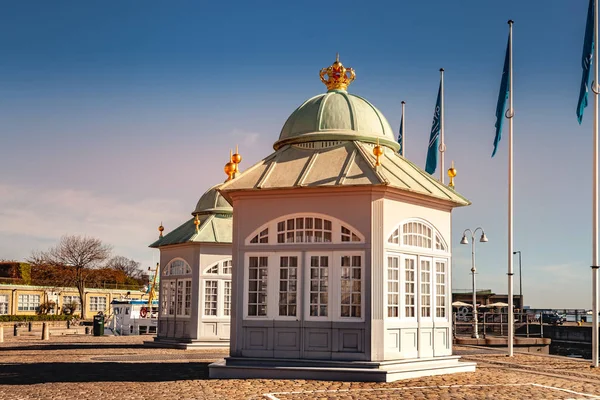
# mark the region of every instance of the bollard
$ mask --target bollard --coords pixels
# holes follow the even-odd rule
[[[4,342],[4,327],[1,323],[0,326],[0,343]]]
[[[89,327],[85,327],[85,333],[87,336],[90,332]]]
[[[14,326],[14,330],[13,332],[14,336],[19,336],[18,326],[15,322]]]
[[[42,340],[49,340],[49,330],[48,325],[45,321],[42,326]]]
[[[28,331],[31,332],[32,330],[32,324],[31,320],[28,324]]]

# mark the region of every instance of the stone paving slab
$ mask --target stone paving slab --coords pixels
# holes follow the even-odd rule
[[[227,351],[214,349],[190,350],[165,349],[144,347],[142,342],[149,337],[99,337],[75,335],[73,336],[51,337],[50,341],[20,337],[5,337],[6,341],[0,344],[0,400],[25,399],[107,400],[120,399],[266,399],[270,400],[309,399],[366,399],[409,399],[413,400],[456,399],[462,400],[483,399],[511,400],[516,399],[600,399],[600,369],[590,368],[589,362],[564,357],[518,354],[510,358],[497,349],[490,351],[482,348],[456,347],[455,352],[467,360],[478,362],[477,372],[412,379],[385,383],[332,382],[328,381],[251,379],[245,380],[208,380],[208,364],[227,355]]]

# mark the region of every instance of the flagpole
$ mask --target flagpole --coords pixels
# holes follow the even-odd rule
[[[598,173],[598,85],[599,78],[598,63],[598,52],[597,48],[598,40],[598,1],[594,1],[594,48],[593,53],[594,81],[592,87],[592,91],[594,94],[594,111],[593,134],[593,169],[592,210],[592,274],[592,365],[594,367],[598,367],[598,310],[599,306],[598,285],[598,268],[599,264],[598,253]]]
[[[401,111],[402,131],[401,133],[402,137],[402,144],[401,142],[402,150],[402,155],[404,158],[406,154],[405,149],[405,127],[406,123],[405,114],[405,101],[402,101],[401,104],[402,106]]]
[[[513,20],[508,20],[509,28],[509,111],[507,116],[509,120],[508,139],[508,275],[508,356],[513,357],[514,328],[514,312],[513,308],[514,304],[513,293],[513,119],[514,115],[513,92],[513,73],[512,50],[512,36]]]
[[[440,181],[443,185],[445,180],[444,173],[444,154],[445,150],[444,133],[444,69],[442,67],[440,70],[441,78],[441,82],[440,86],[441,88],[440,116],[440,123],[441,121],[440,130],[440,143],[439,147],[440,157],[440,163],[441,163],[439,171],[440,171]]]

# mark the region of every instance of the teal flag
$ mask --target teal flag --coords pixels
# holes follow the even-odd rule
[[[579,124],[581,124],[585,107],[588,105],[588,91],[592,62],[594,51],[594,0],[590,0],[588,10],[585,32],[582,59],[582,75],[579,98],[576,113],[577,111],[577,117]]]
[[[510,55],[509,51],[510,41],[510,36],[507,46],[505,58],[497,104],[496,113],[496,121],[495,126],[496,130],[494,142],[494,148],[491,158],[496,154],[497,147],[501,139],[502,128],[505,116],[506,104],[509,94],[509,77]]]
[[[434,173],[437,167],[439,145],[441,124],[441,81],[440,86],[438,92],[437,100],[431,130],[426,163],[425,171],[430,174]]]
[[[403,117],[402,115],[401,119],[399,131],[398,142],[400,146],[398,153],[403,156],[404,156],[403,141],[402,143],[403,135]]]

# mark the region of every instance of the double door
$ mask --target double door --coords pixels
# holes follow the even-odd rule
[[[421,255],[399,254],[390,253],[387,257],[387,266],[386,299],[387,315],[386,324],[390,343],[386,343],[386,349],[392,349],[405,358],[442,356],[450,354],[449,337],[450,330],[449,311],[449,275],[447,259]]]

